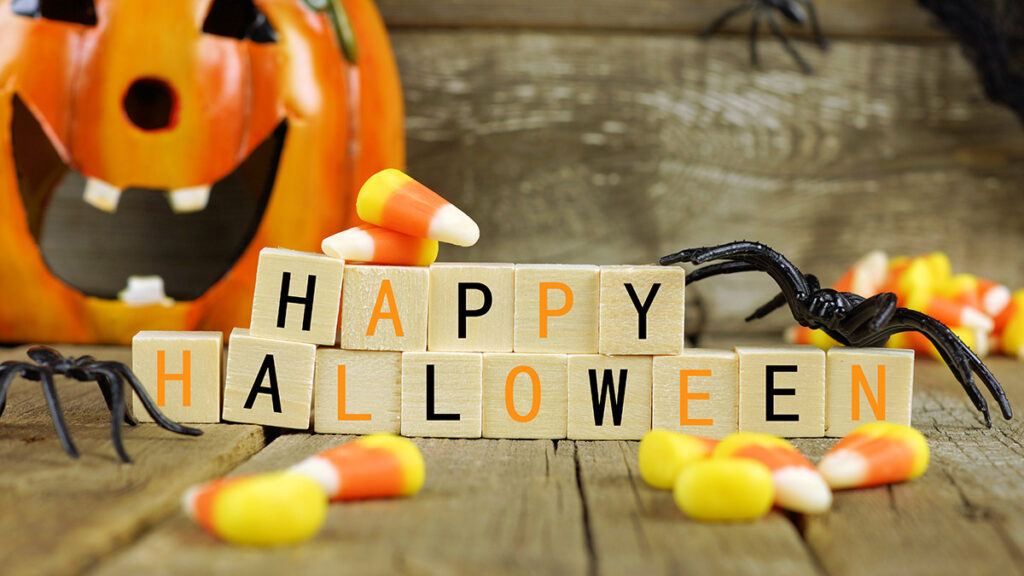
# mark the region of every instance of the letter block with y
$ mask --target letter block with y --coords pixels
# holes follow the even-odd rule
[[[513,348],[514,292],[514,264],[482,264],[436,263],[430,267],[430,293],[428,339],[428,350],[435,351],[510,352]]]
[[[598,267],[586,265],[517,265],[515,275],[515,309],[514,352],[561,353],[593,354],[599,351],[599,337],[600,272]]]
[[[648,266],[601,266],[600,313],[600,353],[608,355],[676,355],[682,353],[684,342],[684,315],[685,271],[678,267]]]
[[[401,370],[402,354],[398,352],[358,351],[341,350],[332,348],[322,348],[317,351],[317,364],[314,391],[314,432],[321,433],[367,434],[379,432],[400,433],[401,394]]]
[[[257,424],[304,430],[309,428],[317,347],[312,344],[264,339],[251,336],[248,330],[237,328],[230,335],[222,417],[226,421]]]
[[[341,348],[351,350],[408,351],[426,351],[429,290],[429,268],[423,267],[361,265],[348,265],[346,269],[346,276],[342,299]]]
[[[483,436],[490,438],[567,438],[567,356],[554,354],[489,353],[484,355],[483,380]]]
[[[837,347],[830,348],[827,355],[828,377],[826,436],[842,437],[863,423],[882,421],[911,425],[914,351],[910,350],[879,348]]]
[[[739,431],[760,432],[785,437],[820,437],[824,435],[825,417],[826,358],[823,351],[813,346],[781,346],[777,347],[737,347],[739,388]]]
[[[568,363],[568,404],[567,435],[568,439],[640,439],[651,427],[652,369],[652,358],[647,356],[570,355]]]
[[[320,255],[281,249],[264,248],[260,253],[253,302],[250,329],[254,337],[329,345],[334,345],[337,337],[337,328],[344,267],[344,261]]]
[[[186,423],[215,423],[220,421],[221,403],[221,358],[223,347],[223,337],[221,332],[140,331],[133,339],[132,346],[133,371],[164,414],[174,421]],[[138,398],[134,397],[133,412],[140,421],[147,422],[153,421]]]
[[[738,382],[736,353],[731,350],[689,349],[681,355],[654,357],[653,365],[652,427],[711,438],[722,438],[738,430]]]

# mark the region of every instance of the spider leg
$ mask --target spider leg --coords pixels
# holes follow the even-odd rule
[[[118,362],[98,362],[91,366],[96,371],[105,374],[108,378],[112,378],[116,375],[128,382],[143,404],[147,411],[157,424],[170,431],[182,434],[195,436],[202,435],[202,431],[198,429],[181,425],[170,420],[161,412],[140,382],[128,367]]]
[[[742,13],[754,8],[753,3],[747,2],[730,9],[723,13],[714,20],[699,33],[700,38],[709,38],[719,31],[728,21]]]
[[[781,43],[784,48],[796,62],[799,66],[804,74],[813,74],[813,69],[806,61],[782,31],[773,13],[769,12],[766,14],[768,25],[772,33]]]
[[[64,417],[51,372],[45,368],[35,368],[34,371],[39,378],[53,419],[55,428],[59,438],[66,452],[73,458],[78,458],[79,454],[70,436]]]
[[[751,65],[756,68],[759,67],[759,58],[757,48],[758,29],[763,11],[759,8],[755,8],[751,21],[749,32],[749,45]]]
[[[785,293],[781,292],[770,301],[760,307],[754,312],[745,318],[745,322],[749,322],[763,317],[767,315],[786,304],[787,302]]]
[[[2,415],[6,406],[6,396],[11,383],[20,374],[21,370],[13,365],[0,366],[0,415]]]
[[[824,36],[820,26],[813,0],[799,0],[806,8],[809,18],[812,32],[814,40],[822,51],[826,50],[830,47],[828,41]]]
[[[109,410],[113,413],[114,409],[113,400],[111,395],[112,383],[105,375],[99,374],[96,379],[96,381],[103,395]],[[124,421],[131,426],[134,426],[138,424],[138,420],[125,409]],[[123,382],[118,385],[123,386]]]
[[[120,377],[115,373],[104,374],[111,399],[111,437],[116,451],[123,462],[128,463],[132,461],[126,452],[123,444],[122,431],[121,427],[125,414],[124,384]]]
[[[746,262],[754,269],[763,270],[773,278],[786,295],[787,301],[802,300],[807,298],[811,291],[807,281],[797,268],[779,253],[767,246],[756,242],[738,241],[717,246],[688,249],[664,256],[659,261],[660,265],[665,265],[682,262],[701,264],[714,260],[725,260]],[[744,268],[736,271],[748,270]]]
[[[686,285],[705,279],[709,277],[737,272],[754,271],[758,271],[759,268],[749,263],[740,261],[734,261],[708,265],[690,272],[686,277]]]
[[[898,308],[896,294],[886,291],[863,300],[854,307],[842,321],[842,331],[850,336],[857,346],[866,346],[881,345],[888,339],[888,335],[880,336],[878,334],[882,327],[888,325]]]

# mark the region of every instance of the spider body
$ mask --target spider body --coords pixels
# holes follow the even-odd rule
[[[780,13],[786,21],[799,26],[810,24],[814,41],[823,50],[827,49],[828,44],[821,31],[812,0],[744,0],[742,3],[726,11],[708,25],[700,34],[704,38],[712,36],[731,20],[741,14],[748,12],[752,13],[749,32],[750,58],[753,65],[757,66],[759,62],[757,47],[757,41],[760,25],[763,21],[804,73],[809,74],[813,73],[813,69],[796,49],[783,32],[776,14]]]
[[[121,430],[122,421],[134,426],[139,422],[127,412],[124,388],[126,381],[139,397],[147,411],[161,427],[176,433],[195,436],[203,434],[201,430],[177,424],[163,415],[130,369],[123,362],[99,361],[90,356],[65,357],[51,347],[35,346],[27,352],[32,362],[10,361],[0,363],[0,416],[4,411],[8,389],[15,378],[19,376],[27,380],[40,382],[59,438],[66,452],[73,458],[77,458],[79,454],[70,436],[56,391],[54,376],[60,375],[82,382],[96,381],[111,413],[111,435],[115,449],[122,461],[131,462],[123,446]]]
[[[760,271],[769,274],[781,288],[781,293],[747,317],[747,321],[763,317],[788,303],[795,321],[804,326],[825,331],[830,337],[847,346],[863,347],[882,346],[892,334],[911,331],[920,332],[932,342],[977,409],[984,415],[986,425],[992,426],[987,402],[974,383],[974,374],[978,376],[998,403],[1004,418],[1012,418],[1012,410],[1000,384],[984,364],[947,326],[925,314],[898,306],[896,294],[887,292],[865,298],[857,294],[821,288],[816,276],[803,274],[783,256],[766,245],[754,242],[740,241],[717,246],[688,249],[660,258],[661,265],[686,262],[698,265],[719,260],[724,261],[696,269],[687,276],[687,285],[715,275],[751,271]]]

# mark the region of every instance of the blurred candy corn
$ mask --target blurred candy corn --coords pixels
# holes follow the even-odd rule
[[[419,491],[423,484],[425,472],[422,456],[416,445],[406,438],[387,434],[373,434],[321,452],[292,467],[291,472],[310,478],[322,487],[332,501],[352,500],[413,495]]]
[[[718,444],[713,453],[714,459],[732,458],[756,460],[767,466],[771,471],[774,484],[775,504],[781,508],[799,512],[816,514],[825,512],[831,507],[832,495],[828,485],[820,473],[794,446],[784,439],[771,435],[747,432],[740,432],[727,437]]]
[[[833,447],[818,464],[818,468],[833,489],[858,488],[900,482],[920,477],[928,469],[929,451],[926,439],[920,432],[908,426],[884,422],[864,424],[853,431]]]
[[[748,521],[760,518],[769,512],[773,503],[774,488],[771,473],[767,466],[755,460],[741,459],[711,459],[697,462],[687,467],[680,473],[673,490],[674,499],[679,509],[692,518],[704,521]]]
[[[323,240],[321,248],[326,255],[348,261],[361,262],[370,262],[379,264],[427,266],[435,261],[438,251],[438,242],[428,239],[418,238],[369,224],[364,224],[335,234]]]
[[[641,475],[646,482],[653,487],[666,490],[672,489],[680,472],[687,466],[693,463],[709,457],[719,441],[665,430],[653,430],[645,434],[639,445],[638,454],[638,463]]]

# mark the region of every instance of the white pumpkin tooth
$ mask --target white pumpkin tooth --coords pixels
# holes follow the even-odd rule
[[[162,276],[129,276],[126,287],[118,293],[118,300],[130,306],[140,306],[157,305],[170,306],[174,301],[166,295]]]
[[[102,180],[94,178],[88,178],[83,193],[83,200],[87,203],[97,208],[106,212],[112,213],[116,212],[122,192],[120,188],[114,186]]]
[[[205,209],[208,203],[211,188],[210,184],[192,187],[175,189],[167,192],[167,197],[172,209],[176,213],[188,213],[201,211]]]

